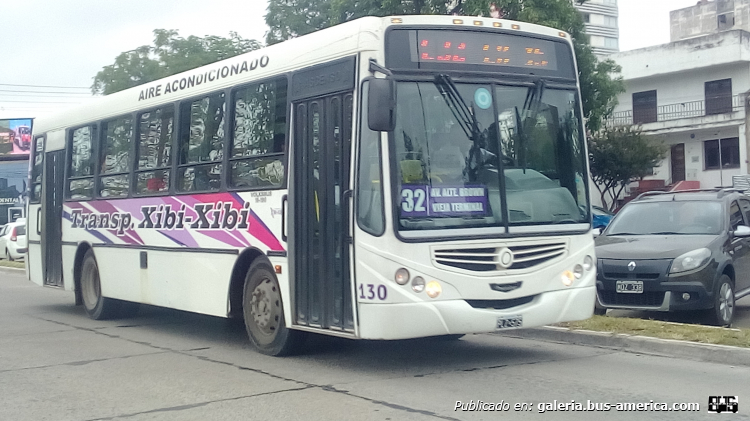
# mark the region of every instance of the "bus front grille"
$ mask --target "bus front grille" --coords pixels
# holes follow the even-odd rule
[[[566,242],[555,242],[553,243],[518,244],[506,244],[493,247],[486,247],[478,248],[474,247],[458,248],[433,249],[433,262],[437,264],[477,272],[484,272],[527,269],[537,266],[557,258],[565,254],[567,247]],[[508,251],[512,252],[512,259],[507,259]]]

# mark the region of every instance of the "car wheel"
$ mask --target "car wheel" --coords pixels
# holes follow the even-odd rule
[[[101,292],[99,273],[93,250],[89,249],[84,256],[81,273],[81,280],[80,285],[84,308],[89,317],[96,320],[101,320],[115,317],[119,309],[120,302],[111,298],[102,297]]]
[[[730,326],[734,316],[735,308],[735,298],[733,286],[730,278],[726,275],[722,275],[718,283],[716,291],[714,295],[714,307],[711,311],[711,323],[720,326]]]
[[[607,309],[603,307],[601,307],[599,303],[598,293],[597,291],[597,296],[595,297],[594,306],[594,315],[605,315],[607,311]]]
[[[249,269],[246,276],[243,292],[243,313],[247,334],[254,347],[261,353],[274,356],[290,355],[299,351],[304,341],[304,332],[288,329],[285,323],[283,303],[278,282],[271,264],[265,260],[256,260]]]
[[[14,260],[11,255],[8,249],[6,249],[5,252],[5,256],[8,261],[14,261]]]

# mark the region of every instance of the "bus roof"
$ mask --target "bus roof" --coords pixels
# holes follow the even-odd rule
[[[363,51],[377,51],[382,49],[382,37],[388,27],[415,25],[438,25],[442,26],[496,28],[503,31],[514,30],[521,34],[535,34],[563,38],[570,44],[570,35],[556,29],[523,22],[479,17],[431,15],[413,15],[415,16],[366,17],[341,24],[194,69],[98,98],[85,104],[66,110],[54,115],[37,119],[34,126],[35,135],[76,126],[133,112],[137,110],[153,108],[182,99],[194,97],[230,87],[268,78],[306,67],[348,56]]]

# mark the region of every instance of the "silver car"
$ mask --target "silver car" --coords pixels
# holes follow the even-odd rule
[[[0,229],[0,257],[4,258],[11,261],[24,258],[27,251],[26,220],[22,218],[7,224]]]

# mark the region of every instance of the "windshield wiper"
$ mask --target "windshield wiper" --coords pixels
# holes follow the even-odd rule
[[[672,231],[665,231],[661,232],[655,232],[649,234],[651,235],[682,235],[683,233],[676,232]]]
[[[517,150],[517,158],[522,163],[522,167],[525,175],[527,164],[528,145],[530,140],[527,133],[536,123],[537,116],[542,102],[542,98],[546,85],[544,80],[538,79],[534,82],[534,87],[529,87],[521,113],[516,106],[515,111],[516,123],[520,144]]]
[[[473,140],[477,133],[478,129],[478,124],[472,108],[468,106],[458,90],[450,75],[441,74],[435,75],[435,84],[439,92],[440,92],[449,108],[457,120],[459,125],[468,137]]]
[[[638,233],[622,232],[618,232],[616,233],[607,233],[607,236],[611,236],[626,235],[646,235],[644,234]]]
[[[470,181],[476,181],[477,174],[483,166],[485,159],[489,159],[489,151],[483,151],[482,136],[478,121],[476,117],[473,105],[468,105],[458,90],[450,75],[440,74],[435,76],[435,85],[466,135],[472,142],[472,146],[464,170]]]

